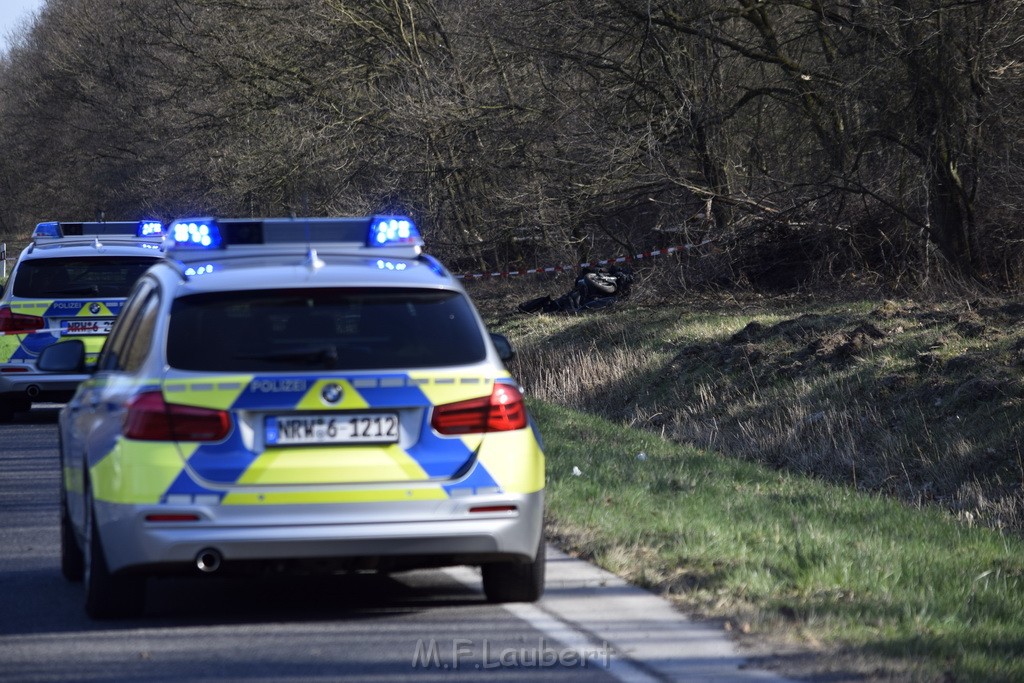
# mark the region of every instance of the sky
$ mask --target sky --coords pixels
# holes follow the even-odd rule
[[[8,46],[8,36],[25,22],[30,15],[40,9],[46,0],[0,0],[0,51],[6,51]]]

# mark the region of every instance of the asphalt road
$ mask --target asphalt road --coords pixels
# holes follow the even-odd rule
[[[743,663],[723,636],[687,622],[658,600],[598,570],[554,551],[549,561],[548,594],[540,604],[497,607],[485,602],[473,569],[413,572],[389,576],[361,575],[230,579],[211,576],[150,579],[144,618],[96,623],[84,615],[82,586],[65,581],[59,572],[57,408],[37,408],[14,424],[0,425],[0,681],[334,681],[344,679],[365,681],[672,680],[772,680],[769,675],[742,669]]]

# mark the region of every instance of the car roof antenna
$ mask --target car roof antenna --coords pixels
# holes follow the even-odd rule
[[[310,229],[310,225],[307,219],[305,223],[305,229],[307,240],[307,254],[303,265],[304,265],[312,271],[318,270],[327,264],[318,256],[316,249],[312,248]],[[297,220],[297,216],[294,210],[289,211],[292,220]]]

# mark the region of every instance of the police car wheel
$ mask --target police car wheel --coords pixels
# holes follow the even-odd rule
[[[5,396],[0,396],[0,422],[10,422],[13,418],[15,412],[21,411],[26,409],[24,401],[14,396],[7,395]]]
[[[86,483],[86,549],[84,553],[85,608],[87,616],[98,620],[134,616],[142,613],[144,606],[145,581],[143,577],[114,575],[109,572],[96,524],[91,490]]]
[[[544,590],[545,568],[545,541],[542,533],[535,560],[525,563],[489,563],[481,566],[484,593],[489,601],[494,603],[517,602],[536,602],[542,595]]]
[[[31,408],[31,400],[26,396],[19,394],[16,394],[0,397],[0,421],[10,421],[13,417],[15,413],[24,412],[28,412]]]
[[[74,582],[81,582],[84,576],[85,558],[76,538],[67,509],[65,486],[62,478],[60,507],[61,511],[60,530],[61,572],[65,579]]]

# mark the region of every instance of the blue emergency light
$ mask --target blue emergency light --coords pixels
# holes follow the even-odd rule
[[[382,270],[401,271],[406,269],[407,265],[405,262],[380,259],[378,259],[376,263],[378,269]]]
[[[163,224],[161,222],[152,220],[144,220],[139,222],[138,227],[136,232],[136,236],[141,237],[148,237],[152,238],[164,236]]]
[[[374,216],[371,221],[367,245],[377,247],[408,246],[423,245],[422,239],[416,226],[410,219],[404,216]]]
[[[43,238],[58,238],[62,237],[62,233],[59,222],[52,221],[38,223],[31,237],[32,239]]]
[[[173,241],[173,249],[218,249],[224,246],[223,241],[219,227],[213,219],[206,218],[204,219],[188,219],[175,221],[170,228],[170,236]]]
[[[188,276],[206,275],[214,272],[215,268],[213,264],[207,264],[185,268],[184,274]]]

